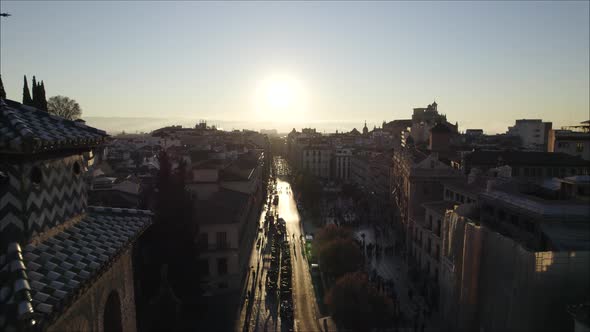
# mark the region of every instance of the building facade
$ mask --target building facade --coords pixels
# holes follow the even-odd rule
[[[508,127],[507,136],[516,136],[520,137],[522,147],[528,150],[535,151],[547,151],[547,149],[549,138],[549,132],[552,128],[552,122],[544,122],[539,119],[521,119],[516,121],[514,126]]]

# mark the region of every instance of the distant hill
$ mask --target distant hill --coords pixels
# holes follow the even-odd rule
[[[117,134],[123,131],[127,133],[146,132],[150,132],[161,127],[173,125],[181,125],[184,127],[194,127],[199,121],[199,119],[183,118],[166,118],[144,117],[97,117],[89,116],[83,118],[89,126],[95,127],[105,130],[110,134]],[[303,123],[282,123],[260,122],[232,121],[214,120],[207,120],[208,125],[214,125],[223,130],[244,129],[249,129],[258,131],[261,129],[275,129],[280,133],[289,133],[293,127],[299,131],[303,128],[308,127],[316,128],[320,132],[332,133],[336,130],[343,131],[341,130],[350,131],[353,127],[361,128],[364,123],[322,121]],[[373,124],[368,122],[369,127],[372,128]]]

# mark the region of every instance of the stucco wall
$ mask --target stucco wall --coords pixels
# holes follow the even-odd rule
[[[64,332],[73,331],[89,331],[104,332],[103,320],[105,304],[109,295],[113,290],[118,293],[121,304],[122,329],[126,332],[131,332],[136,331],[136,321],[135,308],[131,247],[127,251],[122,254],[116,262],[114,262],[110,269],[103,274],[57,321],[48,328],[48,331]]]

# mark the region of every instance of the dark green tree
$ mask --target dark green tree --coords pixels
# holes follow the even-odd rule
[[[39,107],[41,110],[48,111],[46,95],[45,90],[44,83],[42,80],[41,83],[39,87],[39,94],[40,92],[39,101]]]
[[[361,250],[354,241],[353,234],[349,228],[343,227],[338,227],[334,224],[323,227],[316,235],[313,245],[318,256],[320,269],[332,280],[339,278],[346,273],[358,271],[362,265],[363,257]]]
[[[38,89],[37,85],[36,78],[37,77],[33,76],[31,90],[33,104],[36,108],[37,107]]]
[[[23,95],[22,104],[30,106],[34,106],[33,103],[29,89],[26,77],[26,75],[25,74],[24,78]]]
[[[362,272],[356,272],[347,274],[338,279],[326,296],[325,301],[334,320],[340,329],[356,331],[370,331],[374,328],[382,328],[391,327],[393,316],[393,305],[391,300],[378,292],[369,282],[367,275]]]
[[[6,99],[6,94],[3,84],[1,77],[1,74],[0,76],[0,98],[5,99]]]
[[[170,271],[170,283],[178,295],[190,298],[196,292],[198,283],[194,283],[194,279],[198,277],[197,264],[197,247],[195,241],[198,229],[193,219],[193,204],[189,193],[186,189],[185,177],[187,172],[185,163],[181,162],[176,170],[172,170],[171,163],[166,152],[162,151],[159,155],[160,170],[157,178],[156,211],[156,223],[152,228],[156,235],[158,251],[161,255],[159,259],[162,264],[168,264]]]

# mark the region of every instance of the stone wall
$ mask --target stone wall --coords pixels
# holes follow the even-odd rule
[[[120,300],[121,306],[122,330],[128,332],[136,331],[136,321],[134,293],[134,287],[132,263],[132,248],[128,248],[94,284],[54,323],[47,330],[51,332],[87,331],[104,332],[104,314],[105,306],[108,297],[112,291],[117,292]]]

